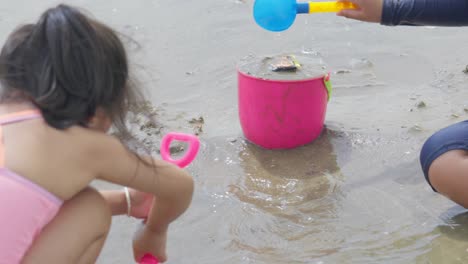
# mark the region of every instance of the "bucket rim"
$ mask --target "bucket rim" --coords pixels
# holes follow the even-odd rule
[[[326,72],[322,75],[315,77],[308,78],[304,79],[294,80],[277,80],[267,79],[259,77],[255,77],[244,72],[239,69],[239,67],[236,67],[237,69],[238,74],[242,75],[242,76],[250,79],[264,81],[264,82],[281,83],[295,83],[308,82],[317,80],[324,79],[330,76],[330,72]]]

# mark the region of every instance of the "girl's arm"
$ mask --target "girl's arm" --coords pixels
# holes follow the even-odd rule
[[[421,25],[444,26],[468,26],[468,0],[348,0],[360,7],[356,11],[351,9],[340,11],[337,15],[349,18],[363,21],[380,23],[384,25],[394,26],[399,25]],[[347,0],[339,0],[342,1],[349,1]]]
[[[124,215],[128,214],[133,217],[138,218],[147,218],[149,212],[153,203],[154,195],[134,190],[135,189],[128,189],[129,196],[130,202],[130,209],[128,205],[126,194],[124,190],[100,190],[101,195],[105,198],[111,209],[113,215]]]
[[[89,164],[96,173],[96,178],[124,186],[126,186],[142,192],[154,194],[155,198],[155,202],[146,222],[140,241],[145,241],[140,243],[141,250],[137,250],[134,258],[138,259],[146,252],[141,252],[147,250],[156,255],[162,262],[165,258],[165,237],[169,224],[181,215],[187,209],[191,202],[194,186],[193,178],[183,170],[167,162],[153,159],[149,157],[145,157],[143,162],[134,154],[129,151],[114,137],[94,132],[94,136],[88,138],[89,149],[88,158]]]
[[[105,199],[109,205],[111,209],[112,215],[122,215],[127,214],[127,204],[125,194],[123,191],[119,190],[106,190],[104,191],[100,191],[101,194]]]
[[[444,26],[468,26],[468,1],[464,0],[384,0],[382,12],[381,24],[394,26],[395,25],[421,25]]]
[[[89,154],[95,158],[94,166],[96,166],[97,178],[103,180],[132,188],[144,192],[154,194],[157,199],[158,206],[157,210],[151,210],[148,221],[147,226],[154,230],[167,228],[167,226],[187,209],[191,201],[194,186],[192,177],[183,170],[174,165],[160,160],[156,160],[149,157],[144,157],[145,162],[141,161],[137,156],[128,150],[116,139],[110,136],[104,135],[95,135],[101,139],[95,143],[94,152]]]

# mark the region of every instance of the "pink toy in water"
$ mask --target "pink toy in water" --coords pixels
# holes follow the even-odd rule
[[[200,143],[197,137],[193,135],[180,133],[176,133],[172,132],[164,136],[161,142],[161,146],[160,151],[162,159],[177,165],[182,168],[186,167],[193,161],[197,154],[200,146]],[[188,148],[183,157],[176,159],[172,159],[170,151],[170,145],[173,140],[180,141],[188,143]],[[141,258],[140,264],[159,264],[157,258],[148,253]]]
[[[249,141],[267,149],[286,149],[295,148],[310,143],[319,136],[324,126],[327,104],[331,94],[330,74],[325,74],[319,77],[300,80],[270,80],[250,75],[238,69],[238,99],[240,123],[245,136]]]
[[[179,133],[173,133],[166,134],[162,139],[160,151],[162,159],[177,165],[182,168],[188,166],[193,160],[196,156],[198,152],[200,144],[198,138],[194,135]],[[183,157],[176,160],[172,159],[170,152],[170,145],[173,140],[181,141],[188,143],[188,149]]]

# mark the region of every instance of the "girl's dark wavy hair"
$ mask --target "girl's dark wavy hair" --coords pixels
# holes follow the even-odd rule
[[[97,21],[86,16],[75,8],[65,5],[59,5],[44,12],[37,23],[23,25],[10,34],[0,54],[0,83],[2,87],[0,98],[1,102],[28,100],[39,108],[46,122],[51,126],[58,129],[64,129],[76,125],[85,126],[100,106],[112,119],[115,127],[121,135],[130,135],[125,125],[125,118],[130,106],[138,102],[141,98],[141,93],[133,87],[129,77],[129,69],[127,56],[124,46],[116,33],[109,27]]]

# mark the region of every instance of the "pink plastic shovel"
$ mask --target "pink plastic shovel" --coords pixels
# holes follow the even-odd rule
[[[177,165],[182,168],[186,167],[193,161],[197,154],[200,146],[200,142],[196,136],[190,134],[176,133],[172,132],[164,136],[161,142],[160,154],[163,160],[170,162]],[[170,147],[172,140],[180,141],[188,143],[188,149],[183,157],[175,160],[171,158]],[[148,253],[141,258],[140,264],[159,264],[157,258]]]
[[[142,258],[140,262],[140,264],[159,264],[159,263],[156,257],[155,257],[150,254],[145,254]]]

